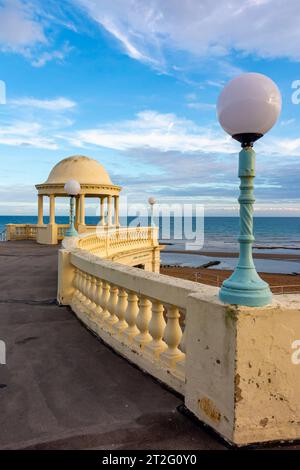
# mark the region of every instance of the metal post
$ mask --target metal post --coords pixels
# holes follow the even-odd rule
[[[70,211],[69,222],[70,226],[67,230],[66,232],[66,236],[78,236],[78,232],[76,230],[74,226],[74,198],[75,200],[74,196],[71,196],[70,199]]]
[[[260,278],[257,272],[253,261],[252,246],[254,241],[253,230],[253,206],[255,199],[253,194],[255,171],[255,152],[251,146],[246,146],[240,151],[239,158],[239,176],[241,181],[239,202],[240,206],[240,234],[238,240],[240,244],[240,253],[237,266],[231,277],[223,282],[220,292],[220,299],[225,303],[257,307],[266,305],[270,303],[272,299],[272,295],[268,284]]]
[[[150,225],[151,227],[155,227],[154,218],[154,204],[150,204]]]

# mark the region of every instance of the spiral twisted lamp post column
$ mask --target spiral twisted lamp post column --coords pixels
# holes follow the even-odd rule
[[[74,209],[75,203],[74,199],[79,193],[81,189],[79,182],[73,179],[69,179],[66,183],[65,182],[64,189],[66,192],[70,197],[70,206],[69,225],[70,225],[66,232],[65,236],[67,237],[71,237],[78,236],[78,233],[75,228],[74,223]]]
[[[260,138],[273,127],[277,120],[281,109],[281,96],[278,88],[274,82],[266,76],[256,73],[246,73],[228,82],[220,94],[217,106],[218,119],[223,129],[235,139],[241,143],[242,149],[239,154],[239,177],[241,181],[239,201],[240,207],[240,232],[238,240],[240,244],[240,252],[237,266],[230,278],[224,281],[220,290],[220,299],[225,303],[257,307],[269,304],[273,298],[268,284],[259,277],[253,261],[252,246],[254,241],[253,230],[253,206],[255,199],[253,194],[255,171],[255,153],[253,149],[253,143]]]

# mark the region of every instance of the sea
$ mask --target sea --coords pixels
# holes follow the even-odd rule
[[[199,220],[194,217],[182,219],[173,217],[167,218],[161,217],[154,220],[159,229],[159,239],[166,247],[161,253],[161,264],[199,267],[212,261],[221,261],[218,265],[213,266],[214,269],[233,269],[236,264],[236,257],[223,257],[218,253],[238,253],[238,244],[237,239],[239,231],[239,219],[235,217],[209,217]],[[254,252],[269,254],[279,254],[300,255],[300,217],[255,217],[254,222],[254,233],[255,237]],[[295,259],[284,260],[266,259],[255,259],[257,271],[300,274],[300,261],[295,255]],[[37,223],[37,216],[26,216],[12,215],[10,216],[0,216],[0,232],[4,230],[7,223],[26,223],[33,224]],[[120,217],[121,226],[149,225],[150,220],[133,217]],[[91,216],[86,216],[86,224],[97,225],[99,218]],[[68,217],[62,216],[56,216],[56,222],[63,224],[68,223]],[[197,254],[199,250],[214,253],[218,255],[205,255]],[[48,218],[44,216],[44,222],[48,223]]]

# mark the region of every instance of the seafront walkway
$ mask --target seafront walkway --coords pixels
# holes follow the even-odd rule
[[[112,351],[83,326],[68,307],[59,307],[56,302],[57,272],[57,247],[37,244],[33,241],[14,241],[0,244],[0,264],[1,280],[0,303],[0,340],[5,341],[7,349],[6,365],[0,365],[0,449],[197,449],[225,449],[225,445],[199,425],[176,409],[183,403],[181,399]]]

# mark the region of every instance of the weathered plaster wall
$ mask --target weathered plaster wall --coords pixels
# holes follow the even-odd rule
[[[281,297],[276,296],[272,306],[262,309],[251,309],[241,308],[237,316],[237,346],[235,380],[236,384],[236,414],[234,436],[236,442],[262,441],[300,438],[300,365],[292,363],[292,344],[296,339],[300,339],[300,307],[299,296],[286,295]]]
[[[276,440],[300,439],[300,366],[292,363],[292,343],[300,337],[300,296],[275,296],[272,305],[264,308],[249,308],[222,305],[217,299],[203,300],[199,294],[192,294],[187,311],[186,386],[186,405],[198,418],[211,426],[225,438],[237,444],[246,444]]]
[[[215,294],[206,299],[202,295],[196,294],[190,295],[187,311],[186,322],[186,387],[185,404],[199,419],[212,427],[229,440],[233,440],[234,416],[234,398],[235,390],[234,381],[236,345],[236,331],[235,318],[230,308],[225,306],[219,302],[217,288]]]

